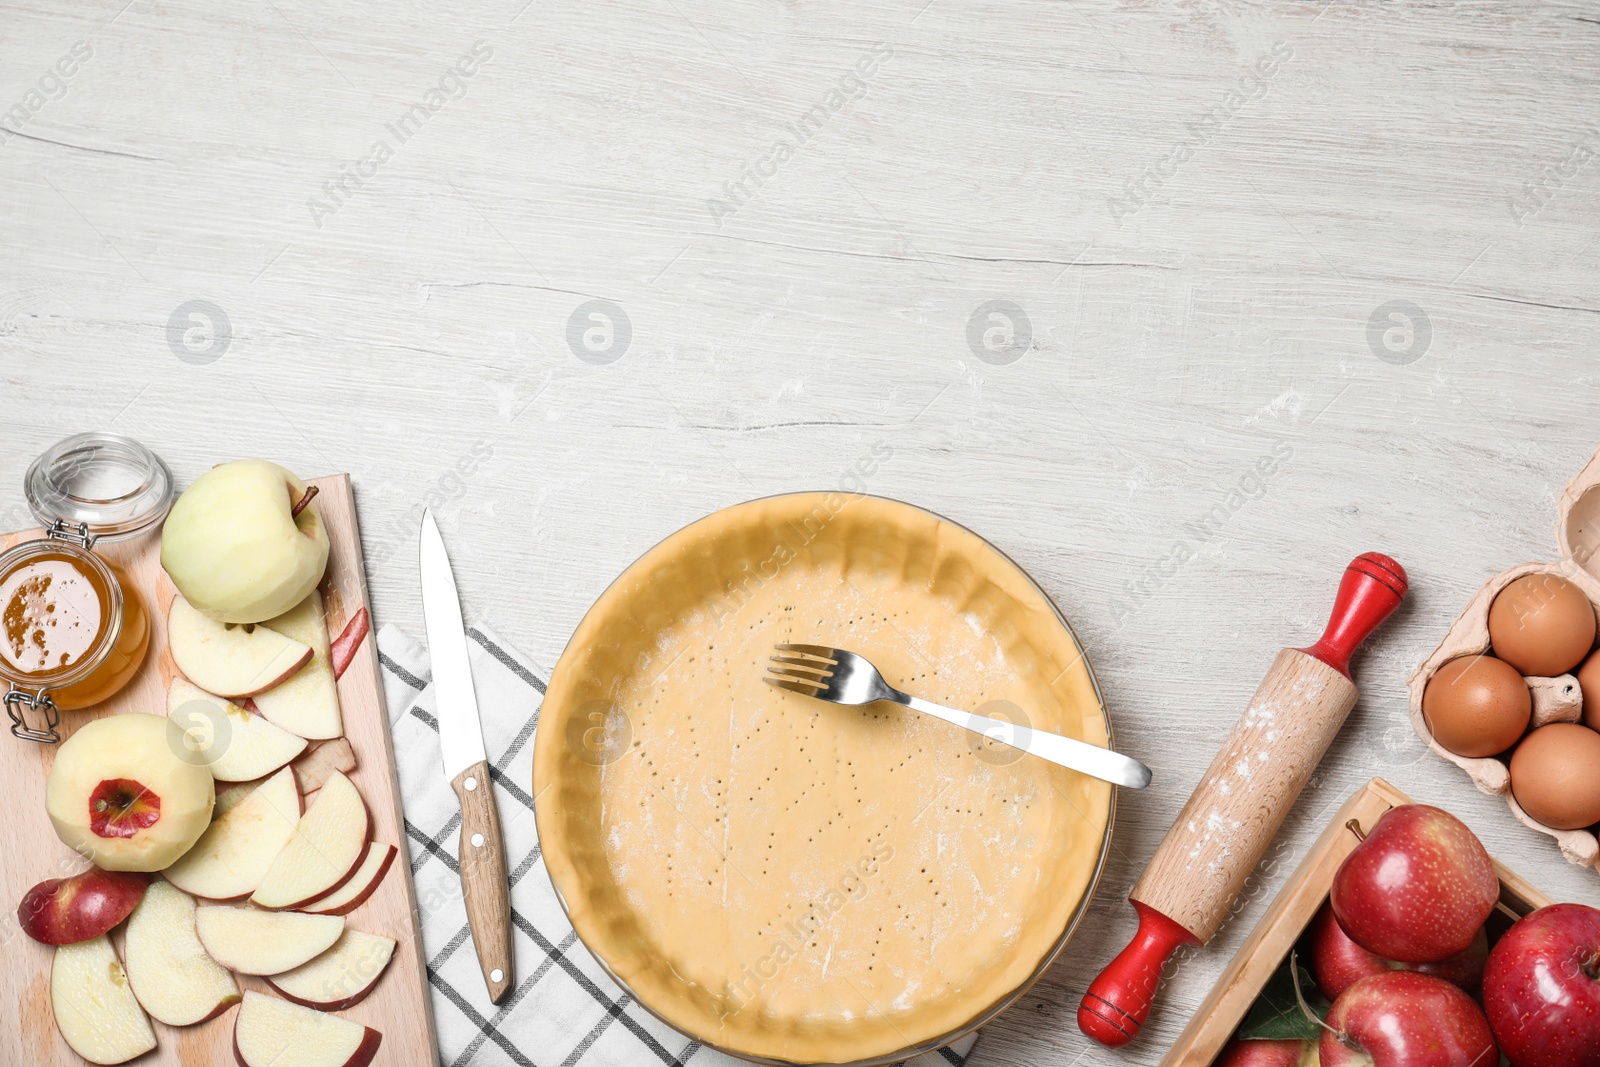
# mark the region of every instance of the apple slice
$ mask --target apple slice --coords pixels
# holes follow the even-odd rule
[[[108,933],[133,911],[146,891],[150,878],[146,873],[106,871],[93,867],[64,879],[51,879],[33,886],[24,896],[17,910],[19,925],[28,936],[44,944],[55,946],[83,941]]]
[[[356,769],[357,764],[352,747],[346,738],[341,737],[314,743],[290,763],[302,796],[307,796],[320,789],[330,775],[336,771],[348,774]],[[257,787],[258,781],[236,782],[217,793],[215,815],[219,816],[236,804]]]
[[[330,657],[336,679],[341,678],[354,658],[355,653],[370,632],[370,617],[366,607],[362,607],[347,623],[340,635],[332,641],[330,648]]]
[[[344,920],[338,917],[267,911],[245,907],[207,906],[196,910],[195,928],[201,943],[217,962],[237,973],[255,975],[272,975],[300,966],[326,951],[337,941],[344,927]]]
[[[253,991],[248,991],[236,1019],[234,1041],[236,1059],[242,1067],[367,1067],[374,1058],[382,1039],[382,1034],[370,1027]]]
[[[176,665],[191,682],[210,693],[231,698],[256,696],[282,683],[309,662],[314,654],[311,647],[260,624],[223,624],[203,615],[180,596],[174,598],[168,620],[169,647]]]
[[[254,695],[255,705],[262,715],[284,729],[305,738],[326,739],[341,736],[343,729],[335,677],[330,656],[330,644],[320,593],[314,591],[294,608],[262,625],[306,645],[314,651],[311,659],[293,675],[276,687]]]
[[[356,768],[357,764],[353,750],[347,738],[340,737],[320,742],[292,763],[302,794],[309,794],[321,788],[331,774],[336,771],[347,775]]]
[[[167,1025],[186,1026],[210,1020],[241,999],[235,978],[207,954],[196,934],[196,904],[191,896],[160,879],[152,884],[129,920],[124,947],[127,975],[138,1001],[151,1016]]]
[[[194,754],[194,758],[207,766],[215,780],[241,782],[260,778],[284,766],[301,754],[307,746],[306,740],[275,725],[263,715],[253,713],[231,702],[206,692],[183,678],[174,677],[169,688],[167,702],[167,717],[184,729],[184,742]]]
[[[256,791],[263,783],[259,781],[248,781],[229,784],[217,791],[213,814],[213,823]]]
[[[395,845],[380,845],[376,840],[366,848],[366,858],[346,883],[328,894],[298,908],[299,912],[309,912],[313,915],[348,915],[363,904],[389,871],[389,865],[395,861]]]
[[[266,979],[268,985],[288,999],[298,1004],[327,1011],[341,1011],[358,1003],[370,993],[392,958],[396,943],[393,938],[346,928],[334,945],[316,958],[298,967]]]
[[[169,882],[188,893],[212,900],[239,900],[254,892],[293,835],[303,810],[293,771],[287,766],[232,805],[205,830],[192,848],[163,872]]]
[[[126,974],[108,938],[103,935],[93,939],[56,948],[51,970],[51,996],[56,1025],[70,1048],[93,1064],[120,1064],[156,1048],[156,1040],[148,1018],[133,994]]]
[[[369,847],[370,819],[365,803],[353,784],[342,773],[334,772],[296,826],[293,834],[276,857],[251,898],[254,903],[269,909],[294,909],[329,894],[349,880],[361,864]]]
[[[394,845],[381,845],[374,842],[370,846],[361,866],[344,885],[323,897],[296,910],[315,914],[346,915],[366,901],[381,882],[398,852]]]

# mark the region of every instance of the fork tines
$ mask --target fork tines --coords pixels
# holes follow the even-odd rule
[[[770,656],[770,662],[778,666],[768,666],[768,674],[763,679],[767,683],[802,695],[813,696],[827,689],[837,662],[834,656],[834,650],[820,646],[781,643],[776,646],[778,651],[791,654]]]

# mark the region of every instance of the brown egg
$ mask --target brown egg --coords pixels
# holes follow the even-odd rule
[[[1585,594],[1574,583],[1553,574],[1536,572],[1513,581],[1497,595],[1490,608],[1488,626],[1494,654],[1527,676],[1552,677],[1567,673],[1580,664],[1594,646],[1596,634],[1596,611]]]
[[[1580,829],[1600,823],[1600,733],[1576,723],[1556,723],[1539,728],[1528,735],[1515,750],[1510,763],[1511,788],[1516,801],[1530,817],[1547,826],[1563,830]]]
[[[1505,662],[1489,655],[1464,657],[1447,662],[1430,678],[1422,698],[1422,712],[1431,735],[1441,746],[1458,755],[1473,758],[1493,756],[1511,748],[1527,729],[1532,709],[1531,695],[1523,676]]]
[[[1600,730],[1600,651],[1590,655],[1577,672],[1577,676],[1583,696],[1583,722],[1592,729]]]

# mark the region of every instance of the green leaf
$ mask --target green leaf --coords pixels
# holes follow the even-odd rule
[[[1310,975],[1303,966],[1297,969],[1302,994],[1316,1018],[1308,1018],[1296,998],[1290,963],[1287,959],[1263,988],[1236,1035],[1241,1039],[1310,1040],[1319,1041],[1323,1030],[1321,1023],[1331,1005],[1321,994]]]

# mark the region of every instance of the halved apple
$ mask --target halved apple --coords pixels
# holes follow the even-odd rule
[[[196,905],[192,897],[164,881],[155,881],[129,919],[124,948],[127,976],[139,1002],[153,1018],[172,1026],[184,1026],[210,1020],[241,999],[235,978],[208,955],[196,934]]]
[[[138,905],[150,881],[146,873],[104,871],[96,866],[65,879],[51,879],[33,886],[24,896],[16,911],[21,930],[36,941],[55,946],[88,940],[106,933],[123,921]]]
[[[179,757],[182,743],[169,733],[170,723],[164,716],[126,712],[84,723],[57,749],[46,783],[46,809],[60,840],[106,870],[155,871],[166,867],[190,848],[210,823],[214,800],[214,784],[210,772]]]
[[[306,484],[281,466],[263,460],[245,459],[219,465],[198,477],[174,504],[165,521],[161,537],[161,562],[177,589],[202,612],[222,622],[255,623],[289,610],[319,583],[325,571],[330,545],[318,503],[308,501]]]
[[[249,990],[237,1016],[234,1035],[235,1055],[240,1067],[367,1067],[374,1058],[382,1039],[382,1034],[370,1027]]]
[[[51,970],[51,1001],[57,1027],[70,1047],[90,1063],[106,1065],[123,1063],[156,1048],[156,1040],[148,1019],[133,993],[126,974],[108,938],[103,935],[93,939],[56,948]]]
[[[398,852],[395,846],[373,842],[361,866],[344,885],[323,897],[303,906],[297,910],[315,914],[346,915],[366,901],[381,882]]]
[[[341,1011],[358,1003],[370,993],[392,958],[396,943],[393,938],[346,928],[332,947],[309,962],[266,979],[268,985],[296,1004],[328,1011]]]
[[[337,941],[345,925],[341,917],[267,911],[246,907],[208,906],[197,909],[195,919],[196,934],[208,953],[218,962],[237,973],[255,975],[273,975],[297,967],[322,954]]]
[[[268,909],[292,909],[319,899],[346,883],[360,866],[369,847],[370,817],[365,804],[355,786],[342,773],[334,772],[298,823],[292,836],[275,858],[250,900],[255,904]]]
[[[263,715],[253,713],[225,699],[206,692],[183,678],[174,677],[168,689],[167,716],[183,730],[186,747],[193,753],[192,760],[207,767],[215,780],[231,782],[250,781],[264,776],[284,766],[301,754],[308,745],[305,739],[275,725]]]
[[[312,658],[292,676],[273,688],[255,695],[255,705],[262,715],[284,729],[305,738],[326,739],[342,735],[342,721],[321,595],[314,591],[289,612],[263,623],[271,630],[311,647]]]
[[[164,875],[176,887],[194,895],[213,900],[239,900],[255,891],[274,862],[291,838],[302,814],[301,801],[292,769],[285,767],[219,815],[189,851],[165,870]]]
[[[259,624],[227,624],[218,622],[195,609],[179,595],[173,601],[168,618],[169,647],[176,665],[188,680],[209,693],[228,698],[255,696],[280,684],[312,659],[312,647]]]

